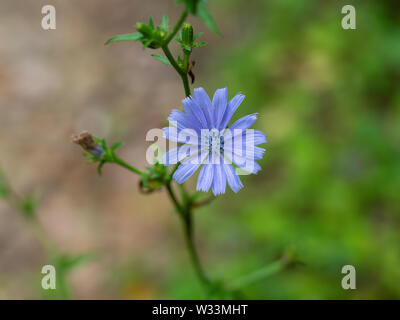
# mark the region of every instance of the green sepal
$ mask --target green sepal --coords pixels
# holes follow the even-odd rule
[[[204,41],[200,42],[197,42],[192,45],[193,48],[200,47],[207,45],[208,43]]]
[[[101,176],[102,174],[102,169],[104,165],[104,164],[107,162],[103,160],[103,161],[100,162],[97,168],[98,175]]]
[[[152,16],[149,16],[149,23],[148,23],[150,27],[152,27],[154,30],[154,22]]]
[[[150,25],[146,25],[146,24],[141,22],[137,22],[136,25],[136,29],[142,36],[144,41],[146,39],[151,39],[153,36],[154,31],[154,27]]]
[[[125,143],[123,142],[117,142],[113,144],[111,148],[112,151],[114,151],[120,147]]]
[[[162,21],[160,26],[162,30],[166,32],[167,33],[168,33],[169,27],[169,20],[167,15],[163,15],[162,17]]]
[[[193,41],[197,40],[197,39],[205,33],[202,32],[200,32],[196,34],[193,36]]]
[[[100,161],[101,161],[101,159],[95,156],[90,153],[86,152],[87,153],[83,153],[83,156],[89,158],[89,161],[87,162],[92,163],[96,163]]]

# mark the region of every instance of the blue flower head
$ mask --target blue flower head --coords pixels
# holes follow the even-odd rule
[[[201,167],[197,183],[197,190],[208,192],[211,187],[214,195],[225,193],[226,182],[235,193],[244,187],[238,175],[239,169],[243,172],[256,174],[261,168],[256,161],[262,158],[265,149],[256,146],[267,142],[265,135],[261,131],[249,129],[257,118],[257,114],[251,114],[239,119],[228,128],[231,117],[244,99],[244,95],[238,94],[228,102],[227,88],[216,90],[212,102],[203,88],[196,88],[192,97],[185,98],[182,102],[184,111],[173,109],[168,119],[171,125],[163,129],[165,138],[181,145],[168,151],[164,156],[163,161],[165,165],[181,163],[172,177],[180,184],[184,182],[190,177]]]

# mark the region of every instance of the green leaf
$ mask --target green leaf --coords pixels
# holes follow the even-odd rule
[[[208,44],[207,42],[198,42],[193,44],[193,48],[200,47],[204,46]]]
[[[109,149],[106,141],[103,137],[102,139],[98,140],[101,142],[98,143],[103,149],[107,154],[108,149]]]
[[[167,15],[163,15],[161,24],[161,28],[166,32],[168,32],[169,26],[169,20]]]
[[[125,143],[123,142],[116,142],[118,143],[114,143],[111,147],[111,150],[114,151],[120,147]]]
[[[113,37],[108,40],[107,41],[105,44],[106,45],[112,42],[123,41],[138,41],[142,38],[142,34],[138,32],[135,33],[118,35]]]
[[[197,40],[199,37],[203,35],[203,32],[198,32],[200,33],[195,34],[193,38],[193,41]]]
[[[207,6],[205,1],[202,1],[198,3],[198,6],[196,14],[206,25],[209,28],[215,33],[218,35],[222,35],[221,34],[209,10]]]
[[[167,65],[168,66],[172,66],[168,59],[165,57],[160,56],[155,54],[152,54],[153,57],[159,61]]]

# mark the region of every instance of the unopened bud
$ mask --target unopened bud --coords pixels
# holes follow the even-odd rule
[[[186,22],[183,26],[182,31],[182,40],[184,44],[186,44],[191,45],[193,42],[193,28],[191,24],[187,23]]]
[[[165,36],[166,35],[165,31],[162,31],[162,33],[156,31],[153,26],[149,25],[147,25],[141,22],[137,22],[136,24],[136,28],[138,32],[139,32],[144,36],[141,40],[145,47],[150,47],[148,48],[156,49],[161,47],[161,41]]]
[[[153,29],[152,27],[141,22],[137,22],[136,25],[136,30],[141,33],[146,37],[152,37]]]

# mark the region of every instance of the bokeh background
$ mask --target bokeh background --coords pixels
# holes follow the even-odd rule
[[[353,1],[357,11],[357,30],[343,30],[341,8],[350,1],[284,0],[210,0],[210,8],[224,36],[215,36],[195,17],[188,18],[197,31],[205,31],[203,38],[209,45],[194,51],[196,82],[211,94],[218,88],[228,86],[230,98],[241,90],[247,97],[235,116],[258,112],[260,116],[254,127],[265,131],[269,140],[259,175],[244,178],[245,188],[235,196],[231,191],[196,212],[196,240],[205,268],[211,277],[229,280],[270,264],[290,249],[303,263],[244,288],[245,297],[256,299],[367,299],[400,298],[400,90],[400,6],[398,1]],[[37,1],[9,0],[0,2],[0,165],[16,191],[22,195],[36,194],[39,198],[37,216],[52,245],[71,255],[90,252],[94,257],[69,273],[67,280],[72,298],[148,299],[201,298],[203,293],[190,265],[178,220],[164,192],[147,195],[138,193],[138,178],[118,167],[107,165],[100,179],[94,165],[87,165],[78,147],[69,142],[71,134],[87,130],[110,141],[126,141],[119,154],[141,169],[145,166],[145,153],[149,144],[144,140],[147,130],[163,126],[170,109],[180,106],[183,91],[179,78],[173,70],[155,60],[136,43],[120,43],[104,46],[105,40],[116,34],[133,32],[136,21],[145,21],[152,14],[158,24],[164,12],[175,22],[182,9],[171,0],[102,0]],[[45,297],[40,285],[41,267],[50,262],[25,218],[6,201],[0,201],[0,299]],[[41,27],[41,7],[46,4],[54,4],[57,11],[57,30],[44,32]],[[342,265],[354,265],[357,272],[357,290],[342,290]]]

